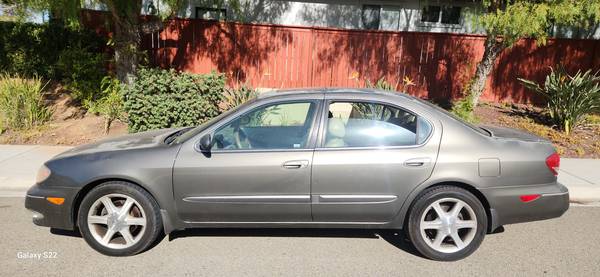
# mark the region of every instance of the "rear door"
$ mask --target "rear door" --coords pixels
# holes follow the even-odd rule
[[[426,180],[431,174],[437,156],[439,137],[433,135],[440,130],[435,130],[431,121],[399,106],[365,99],[339,99],[332,96],[325,102],[319,147],[315,151],[313,162],[312,187],[311,195],[313,220],[317,222],[348,222],[381,223],[390,221],[397,213],[412,188]]]

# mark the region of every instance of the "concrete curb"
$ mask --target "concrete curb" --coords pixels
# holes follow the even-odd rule
[[[571,186],[566,186],[569,190],[569,198],[570,203],[573,203],[587,205],[600,205],[600,185],[573,185]]]

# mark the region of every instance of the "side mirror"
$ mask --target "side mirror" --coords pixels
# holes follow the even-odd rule
[[[212,147],[212,139],[210,134],[207,134],[202,137],[201,138],[199,143],[200,149],[203,152],[210,152],[210,151]]]

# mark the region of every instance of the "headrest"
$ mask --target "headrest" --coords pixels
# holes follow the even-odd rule
[[[339,118],[329,118],[328,129],[328,136],[340,138],[343,138],[345,135],[345,125],[341,119]]]

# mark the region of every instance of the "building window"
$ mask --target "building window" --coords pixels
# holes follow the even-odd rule
[[[448,24],[459,24],[460,22],[461,7],[451,6],[447,6],[442,8],[441,21],[441,23]]]
[[[422,8],[421,19],[422,22],[436,23],[451,24],[460,24],[461,7],[453,6],[435,6],[429,5]]]
[[[198,19],[213,20],[225,20],[227,17],[226,9],[222,8],[216,8],[200,7],[196,7],[196,18]]]
[[[381,6],[379,5],[363,5],[362,8],[362,19],[363,27],[366,29],[375,30],[379,29],[380,21],[380,14]]]

